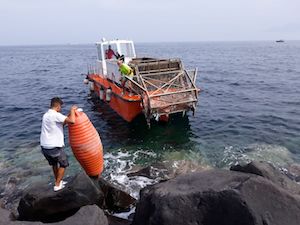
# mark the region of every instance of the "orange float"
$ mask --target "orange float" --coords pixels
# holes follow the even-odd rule
[[[69,142],[72,149],[73,153],[78,161],[85,171],[89,176],[99,176],[103,171],[103,162],[104,164],[103,155],[103,149],[100,137],[97,131],[85,113],[76,109],[75,114],[75,124],[68,124],[69,134]]]

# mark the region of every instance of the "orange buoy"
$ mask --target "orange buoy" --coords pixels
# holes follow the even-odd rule
[[[68,124],[69,134],[69,142],[71,146],[73,153],[78,161],[85,171],[89,176],[98,176],[102,174],[104,161],[103,158],[103,148],[100,137],[97,131],[85,113],[76,109],[75,114],[75,124]]]

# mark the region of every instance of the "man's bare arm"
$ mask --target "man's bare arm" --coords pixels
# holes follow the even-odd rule
[[[75,111],[78,107],[74,105],[73,105],[70,110],[70,112],[67,118],[65,119],[64,124],[70,123],[73,124],[75,123]]]

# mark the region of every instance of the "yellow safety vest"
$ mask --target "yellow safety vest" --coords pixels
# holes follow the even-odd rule
[[[121,64],[120,68],[119,68],[122,75],[124,75],[132,77],[134,75],[133,72],[132,68],[127,65],[128,64],[122,63],[124,64]]]

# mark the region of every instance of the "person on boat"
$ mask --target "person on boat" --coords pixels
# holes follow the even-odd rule
[[[124,76],[126,76],[131,79],[132,79],[134,75],[133,70],[132,68],[125,63],[124,64],[123,60],[118,60],[117,65],[118,63],[119,69],[119,70],[122,76],[121,79],[121,85],[123,89],[122,95],[123,94],[125,93],[125,87],[127,80],[128,79]],[[131,82],[130,84],[129,83],[131,89]]]
[[[53,187],[54,191],[58,191],[64,188],[66,182],[63,181],[63,177],[65,172],[65,168],[69,166],[68,160],[66,155],[63,149],[64,145],[64,137],[63,128],[64,124],[71,123],[75,123],[75,111],[77,108],[77,106],[72,106],[68,117],[60,113],[63,103],[63,101],[58,97],[51,98],[50,109],[43,115],[42,122],[40,140],[41,150],[43,154],[47,160],[50,166],[52,166],[53,171],[55,179],[55,183]]]
[[[106,59],[112,59],[113,57],[113,56],[117,58],[117,56],[113,50],[111,49],[111,45],[108,45],[108,49],[105,51]]]
[[[125,57],[124,55],[120,55],[117,51],[116,58],[121,61],[123,62],[121,63],[124,63]]]

